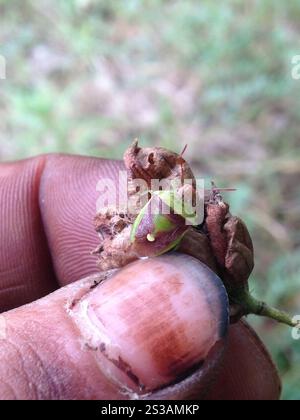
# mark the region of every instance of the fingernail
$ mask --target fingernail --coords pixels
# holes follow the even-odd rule
[[[228,323],[228,301],[224,287],[219,278],[196,259],[182,254],[170,254],[164,256],[137,261],[116,272],[80,299],[72,309],[72,315],[80,331],[84,344],[84,351],[92,351],[101,369],[108,377],[122,388],[138,393],[147,393],[180,381],[202,366],[214,346],[226,335]]]

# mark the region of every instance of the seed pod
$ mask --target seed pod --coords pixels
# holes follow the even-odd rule
[[[252,240],[246,226],[241,219],[230,214],[228,204],[221,201],[214,203],[208,203],[206,207],[207,216],[205,222],[212,250],[222,273],[223,280],[228,290],[233,291],[238,288],[248,288],[248,280],[253,269],[254,265],[254,256]]]
[[[222,201],[220,202],[211,204],[210,202],[206,207],[206,211],[207,215],[205,221],[210,240],[211,246],[218,263],[221,267],[225,267],[225,260],[227,248],[227,242],[226,233],[223,228],[226,220],[226,215],[228,214],[229,206]]]
[[[183,158],[182,156],[185,150],[179,155],[176,153],[160,147],[146,148],[139,147],[137,139],[136,139],[124,154],[124,161],[128,174],[129,183],[136,178],[145,180],[148,184],[148,188],[152,189],[151,181],[154,179],[162,179],[171,181],[175,179],[179,179],[183,180],[187,179],[196,182],[192,171],[188,164]]]

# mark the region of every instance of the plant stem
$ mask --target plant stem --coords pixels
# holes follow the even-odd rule
[[[283,311],[281,311],[270,306],[265,303],[254,298],[247,290],[242,290],[238,295],[233,297],[233,301],[241,305],[244,309],[246,315],[254,314],[260,316],[267,317],[277,321],[280,323],[285,324],[292,327],[300,327],[299,323],[293,321],[289,314]]]

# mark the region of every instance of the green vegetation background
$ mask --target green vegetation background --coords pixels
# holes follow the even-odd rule
[[[48,0],[32,1],[0,0],[0,52],[7,60],[7,79],[0,82],[0,160],[15,159],[47,152],[69,152],[119,158],[132,139],[138,136],[144,145],[157,144],[180,151],[186,142],[189,146],[186,156],[207,180],[214,179],[219,186],[235,186],[239,190],[229,196],[233,211],[245,219],[253,235],[256,252],[256,266],[251,283],[252,291],[294,314],[300,313],[300,84],[291,77],[291,57],[300,53],[300,4],[298,0],[240,0],[218,1],[118,0],[110,1],[78,0],[52,1]],[[250,319],[270,349],[283,377],[285,399],[300,399],[300,341],[292,341],[289,329],[270,322]]]

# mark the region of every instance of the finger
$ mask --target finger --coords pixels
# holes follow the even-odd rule
[[[100,193],[97,189],[98,182],[105,178],[110,178],[116,185],[118,180],[118,172],[124,169],[122,162],[101,159],[72,156],[62,156],[52,155],[47,159],[40,187],[40,200],[42,216],[50,250],[54,264],[56,274],[60,284],[65,285],[71,282],[97,272],[96,259],[91,253],[100,242],[94,229],[93,222],[96,212],[97,201]],[[119,193],[124,195],[125,191]]]
[[[4,314],[5,326],[0,332],[7,337],[0,341],[1,362],[0,367],[0,394],[3,399],[129,399],[135,397],[157,399],[185,399],[202,395],[211,381],[212,373],[222,354],[224,328],[222,318],[227,300],[223,286],[214,284],[209,276],[202,276],[198,267],[199,261],[190,259],[183,267],[182,260],[186,256],[163,256],[151,260],[134,263],[119,271],[96,286],[94,277],[71,284],[36,302]],[[170,276],[175,270],[180,279]],[[147,280],[142,282],[141,271]]]
[[[52,291],[58,286],[55,270],[57,270],[59,283],[65,283],[96,271],[95,259],[89,252],[97,245],[97,237],[93,229],[93,219],[96,209],[97,192],[96,187],[98,181],[104,176],[116,177],[118,165],[99,159],[55,155],[38,157],[24,161],[0,165],[0,304],[0,312],[25,304],[43,296]],[[47,233],[52,246],[49,247]]]
[[[39,183],[45,163],[45,158],[41,157],[36,159],[24,161],[12,164],[0,164],[0,312],[31,301],[47,294],[56,288],[57,284],[44,231],[39,208]]]
[[[271,359],[269,354],[262,342],[248,324],[242,322],[231,327],[229,338],[229,344],[226,353],[222,370],[215,386],[209,396],[210,400],[279,400],[281,393],[281,382],[274,364]]]

